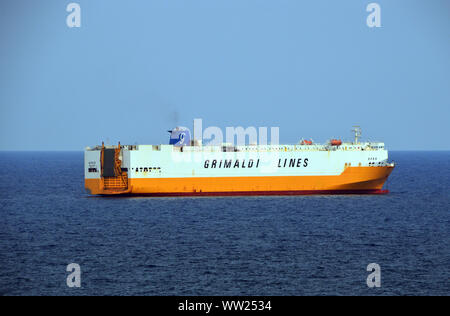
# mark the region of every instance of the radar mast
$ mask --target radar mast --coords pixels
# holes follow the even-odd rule
[[[362,130],[360,126],[353,126],[352,133],[353,131],[355,135],[355,139],[354,144],[358,144],[359,139],[362,135]]]

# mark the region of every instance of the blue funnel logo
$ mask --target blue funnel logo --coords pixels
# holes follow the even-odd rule
[[[169,144],[171,145],[178,146],[190,146],[191,140],[190,130],[184,127],[176,127],[176,128],[168,132],[171,133],[170,138]]]

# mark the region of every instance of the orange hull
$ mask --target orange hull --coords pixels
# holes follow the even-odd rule
[[[384,184],[394,167],[390,166],[382,166],[378,167],[347,167],[342,174],[335,176],[278,176],[236,177],[215,177],[211,178],[199,177],[177,178],[128,178],[128,190],[104,190],[102,179],[85,179],[85,189],[95,195],[129,194],[162,196],[167,195],[275,195],[335,193],[336,194],[353,193],[388,193],[382,190]]]

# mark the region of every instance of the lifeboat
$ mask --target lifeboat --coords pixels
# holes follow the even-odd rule
[[[301,145],[311,145],[314,143],[310,140],[302,140],[301,143]]]
[[[342,140],[341,140],[334,139],[330,141],[330,144],[333,146],[338,146],[342,145]]]

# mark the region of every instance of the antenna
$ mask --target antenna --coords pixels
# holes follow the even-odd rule
[[[355,139],[354,144],[358,144],[358,141],[359,139],[362,135],[362,130],[360,126],[353,126],[352,133],[353,131],[355,135]]]

